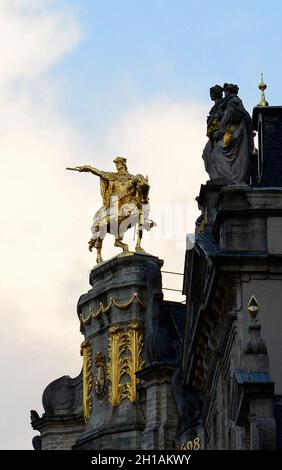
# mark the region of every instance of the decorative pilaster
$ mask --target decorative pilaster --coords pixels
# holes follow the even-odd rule
[[[109,397],[113,406],[118,406],[123,399],[128,399],[132,402],[137,401],[137,393],[136,388],[139,381],[136,376],[136,372],[142,369],[145,363],[142,357],[144,342],[144,331],[143,324],[139,322],[133,322],[128,325],[128,330],[119,326],[114,326],[109,329],[109,353],[108,376],[111,384],[109,390]],[[130,379],[122,382],[122,380],[126,375]]]
[[[121,385],[121,380],[127,371],[126,357],[124,355],[127,349],[127,341],[126,334],[123,329],[119,326],[112,326],[109,331],[109,356],[108,373],[110,384],[109,393],[109,397],[111,402],[113,406],[118,406],[122,399],[126,398],[126,391],[125,384]]]
[[[129,325],[129,329],[127,333],[128,343],[128,348],[130,352],[131,356],[128,361],[128,374],[130,378],[130,381],[128,385],[128,397],[132,403],[137,400],[137,384],[141,381],[137,378],[136,373],[144,368],[145,362],[142,356],[144,345],[144,328],[142,323],[134,322]]]
[[[152,255],[129,253],[125,255],[120,255],[96,266],[90,273],[91,290],[80,297],[77,312],[86,341],[91,342],[92,348],[93,375],[92,410],[84,431],[76,443],[75,448],[79,450],[112,449],[141,449],[142,434],[146,425],[145,418],[146,392],[143,388],[139,393],[140,379],[136,374],[143,369],[144,365],[149,363],[151,350],[161,352],[172,344],[163,331],[165,327],[159,328],[160,317],[163,325],[169,323],[174,342],[176,336],[170,312],[164,312],[161,285],[161,271],[162,261]]]
[[[92,410],[92,388],[93,384],[92,361],[92,346],[90,341],[84,341],[81,345],[81,355],[83,355],[83,410],[85,422],[89,420]]]

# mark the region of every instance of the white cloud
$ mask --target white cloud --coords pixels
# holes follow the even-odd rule
[[[22,371],[28,365],[29,373],[19,375],[21,382],[21,406],[13,407],[14,413],[25,413],[25,417],[15,436],[15,430],[5,427],[4,447],[27,447],[33,433],[29,430],[28,409],[35,408],[41,410],[40,400],[43,389],[51,380],[64,374],[76,375],[80,368],[78,323],[75,312],[78,297],[88,289],[88,271],[94,263],[94,256],[87,251],[87,243],[90,233],[90,227],[95,205],[100,203],[99,182],[95,176],[65,172],[65,166],[83,160],[79,155],[83,154],[86,162],[91,162],[91,156],[84,151],[84,143],[78,134],[61,122],[54,110],[46,109],[36,110],[24,95],[12,102],[2,99],[2,109],[6,109],[6,124],[2,129],[1,144],[2,164],[0,198],[6,203],[0,215],[1,232],[1,279],[6,279],[0,291],[8,338],[13,331],[14,344],[11,357]],[[118,153],[128,156],[129,169],[134,173],[142,172],[150,177],[152,203],[189,203],[187,226],[192,232],[197,211],[194,199],[198,192],[200,179],[203,175],[201,159],[196,160],[195,155],[201,155],[202,125],[194,119],[201,115],[202,110],[187,103],[172,103],[159,100],[153,103],[137,107],[126,116],[122,116],[102,139],[105,143],[104,153],[100,155],[96,165],[111,170],[113,156]],[[165,269],[183,271],[185,236],[184,230],[181,244],[178,240],[143,240],[146,250],[165,259]],[[117,253],[111,236],[106,236],[104,253],[105,259]],[[164,287],[181,288],[181,278],[164,275]],[[8,401],[17,400],[18,392],[12,387],[13,393],[9,392]],[[159,214],[151,214],[156,220],[160,228]],[[6,381],[14,382],[14,378],[8,374]],[[132,231],[127,237],[132,247]],[[9,349],[9,340],[1,343]],[[97,154],[93,141],[93,155]]]
[[[81,36],[80,29],[76,20],[71,11],[58,8],[58,2],[22,0],[18,1],[12,0],[1,0],[0,7],[0,83],[6,83],[11,80],[21,79],[33,79],[38,77],[52,65],[67,53],[71,51],[78,42]]]
[[[108,148],[109,154],[119,153],[128,157],[129,170],[135,173],[148,174],[151,187],[150,194],[150,201],[155,209],[151,216],[159,225],[151,231],[149,239],[143,242],[146,249],[164,259],[168,270],[182,271],[185,246],[185,231],[193,232],[195,220],[199,215],[195,199],[199,191],[199,182],[205,182],[207,178],[201,157],[202,152],[205,141],[205,123],[202,117],[206,112],[201,105],[189,102],[178,102],[159,97],[148,103],[137,105],[136,108],[126,113],[113,125],[108,134]],[[164,204],[168,204],[173,211],[172,218],[173,227],[166,226],[159,210],[158,205],[164,211]],[[179,222],[176,211],[184,212],[183,220]],[[178,278],[177,287],[181,285]],[[173,283],[173,277],[168,282]]]
[[[202,117],[207,111],[200,105],[184,101],[178,102],[159,97],[148,103],[138,105],[131,111],[122,115],[109,132],[108,137],[113,153],[118,146],[119,152],[128,156],[129,164],[135,172],[149,173],[151,185],[151,199],[156,202],[170,201],[186,202],[197,195],[201,178],[206,178],[201,157],[202,150],[205,143],[205,123]]]
[[[41,395],[44,388],[51,380],[64,374],[77,375],[80,367],[79,345],[82,338],[78,332],[79,327],[75,312],[78,297],[88,289],[88,271],[94,263],[94,256],[88,252],[87,245],[94,208],[101,200],[98,179],[91,175],[66,172],[65,167],[79,162],[94,163],[100,168],[111,170],[113,157],[118,154],[127,155],[130,172],[149,174],[152,203],[188,203],[189,215],[187,228],[192,232],[197,211],[194,200],[199,188],[199,181],[206,179],[200,156],[204,142],[204,124],[200,119],[204,112],[200,106],[186,102],[175,102],[160,98],[148,103],[138,104],[117,119],[99,140],[100,146],[93,139],[91,150],[79,132],[61,119],[56,98],[56,87],[49,82],[45,72],[75,47],[81,35],[78,23],[70,11],[57,7],[61,3],[54,1],[2,1],[0,5],[0,104],[1,108],[0,129],[1,180],[0,185],[1,210],[0,215],[1,236],[0,253],[0,292],[3,332],[1,343],[5,352],[2,356],[3,400],[9,416],[1,420],[1,448],[29,448],[34,433],[29,426],[29,409],[34,408],[41,412]],[[182,242],[170,240],[144,240],[146,250],[165,259],[167,269],[183,270],[185,237]],[[105,241],[104,258],[117,254],[109,235]],[[179,279],[165,278],[165,285],[180,288]],[[40,100],[33,100],[34,83],[41,92]],[[9,87],[14,81],[24,79],[24,87]]]
[[[7,416],[1,418],[0,443],[1,448],[30,448],[33,432],[29,426],[29,408],[34,407],[41,408],[41,394],[48,380],[64,373],[78,374],[80,368],[78,323],[75,317],[76,300],[86,285],[87,281],[75,279],[76,265],[85,261],[69,254],[74,248],[66,242],[68,229],[77,230],[77,220],[70,221],[72,215],[68,206],[68,198],[71,188],[68,181],[61,195],[65,163],[71,155],[75,158],[79,138],[75,132],[67,127],[58,116],[54,90],[43,73],[78,43],[80,35],[79,26],[73,14],[58,7],[58,2],[0,1],[0,104],[1,108],[0,129],[0,154],[1,158],[0,187],[1,207],[0,218],[1,234],[0,301],[2,317],[2,327],[1,344],[3,349],[1,367],[3,408],[7,411]],[[35,79],[43,75],[45,90],[41,97],[40,107],[33,98],[34,87],[40,90],[41,82]],[[66,355],[72,358],[70,366],[65,371]],[[65,225],[67,232],[60,232],[65,217],[69,221]],[[23,83],[21,87],[9,87],[16,80]],[[68,295],[73,290],[73,296]]]

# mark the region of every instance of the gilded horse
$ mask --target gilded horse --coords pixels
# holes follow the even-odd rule
[[[102,262],[102,247],[104,238],[107,233],[115,235],[115,246],[122,248],[123,252],[128,252],[129,248],[127,244],[123,243],[123,236],[128,229],[134,227],[137,233],[137,239],[135,249],[136,252],[145,252],[141,246],[141,242],[144,229],[148,230],[156,224],[149,219],[149,188],[148,178],[140,174],[135,176],[130,174],[127,169],[126,159],[122,157],[117,157],[114,161],[117,168],[117,172],[105,172],[90,166],[75,167],[67,169],[83,172],[89,172],[100,177],[101,189],[101,193],[103,200],[103,206],[98,210],[94,216],[92,228],[92,236],[89,242],[89,251],[96,247],[97,253],[97,263]]]

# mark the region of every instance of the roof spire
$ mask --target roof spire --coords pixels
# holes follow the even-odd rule
[[[263,80],[263,73],[261,73],[261,81],[258,87],[260,89],[261,93],[261,100],[258,106],[266,107],[269,106],[268,102],[266,100],[265,95],[265,91],[264,91],[267,87]]]

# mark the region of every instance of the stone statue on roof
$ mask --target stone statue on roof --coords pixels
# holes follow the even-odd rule
[[[220,184],[239,184],[248,182],[249,158],[253,150],[253,134],[251,118],[238,95],[239,89],[237,85],[225,83],[223,87],[216,85],[210,89],[210,94],[211,98],[215,103],[211,109],[207,121],[207,135],[209,139],[203,151],[203,156],[205,168],[209,175],[211,180]],[[221,95],[224,91],[224,97]]]

